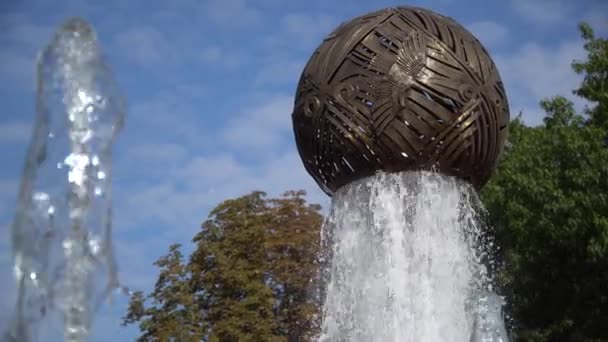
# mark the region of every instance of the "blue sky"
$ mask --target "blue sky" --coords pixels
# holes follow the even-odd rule
[[[375,9],[398,5],[416,5],[432,9],[454,18],[472,31],[487,47],[495,59],[506,85],[513,116],[521,110],[526,123],[537,124],[543,119],[537,103],[544,97],[560,94],[573,98],[579,108],[585,104],[570,95],[581,79],[570,70],[571,60],[584,57],[576,25],[583,20],[590,22],[597,32],[604,35],[608,34],[608,2],[600,0],[537,0],[473,1],[441,0],[400,2],[351,0],[264,0],[84,1],[7,0],[0,3],[0,154],[2,158],[0,173],[0,279],[0,322],[4,321],[13,304],[15,287],[11,284],[9,230],[19,177],[34,118],[34,70],[36,53],[48,42],[54,29],[68,16],[82,16],[95,27],[104,50],[129,103],[126,125],[116,145],[114,173],[115,213],[115,238],[122,281],[133,289],[149,290],[154,284],[157,270],[151,265],[174,242],[189,243],[210,209],[222,200],[256,190],[277,194],[288,189],[307,189],[310,200],[326,205],[328,201],[304,170],[297,155],[291,130],[290,113],[297,80],[306,61],[321,39],[342,21]],[[126,307],[126,299],[119,299],[113,307],[104,309],[97,318],[93,341],[132,341],[136,330],[118,326]]]

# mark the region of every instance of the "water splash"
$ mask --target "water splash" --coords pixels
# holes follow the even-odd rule
[[[487,291],[478,291],[476,296],[473,297],[474,301],[471,308],[474,318],[474,323],[470,341],[473,342],[508,342],[508,335],[505,326],[505,320],[502,314],[502,309],[505,303],[503,298],[494,293]]]
[[[12,228],[14,271],[18,288],[18,297],[13,323],[7,335],[9,341],[31,341],[39,339],[41,324],[56,310],[64,319],[65,341],[84,341],[88,337],[94,311],[113,289],[120,289],[111,239],[112,234],[111,179],[112,146],[123,125],[125,110],[124,100],[103,58],[93,29],[82,19],[73,18],[68,20],[58,29],[49,45],[40,54],[37,66],[37,115],[20,185],[16,214]]]
[[[435,342],[439,341],[506,342],[507,336],[503,323],[501,298],[492,293],[492,281],[488,238],[479,222],[476,208],[479,204],[475,191],[466,183],[434,173],[403,173],[399,174],[381,174],[345,186],[333,198],[332,209],[323,231],[323,239],[330,252],[328,256],[329,263],[325,272],[326,282],[322,333],[321,342]]]

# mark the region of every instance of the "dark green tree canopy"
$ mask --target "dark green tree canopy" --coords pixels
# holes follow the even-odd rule
[[[577,95],[593,103],[593,107],[587,109],[586,111],[589,116],[589,123],[601,128],[608,129],[608,39],[596,37],[591,27],[587,23],[582,23],[579,27],[582,37],[585,41],[584,47],[587,53],[587,60],[583,61],[576,61],[572,63],[574,71],[584,76],[582,84],[573,92]]]
[[[585,113],[577,114],[571,102],[559,96],[541,101],[541,106],[546,112],[544,124],[538,127],[526,127],[519,117],[511,123],[508,147],[495,175],[483,191],[482,197],[496,229],[498,243],[503,247],[506,268],[500,276],[514,315],[518,341],[608,341],[608,241],[608,149],[606,145],[608,109],[608,45],[605,39],[596,38],[589,26],[583,23],[580,28],[588,55],[587,60],[573,63],[574,70],[584,75],[584,81],[574,93],[591,102]]]

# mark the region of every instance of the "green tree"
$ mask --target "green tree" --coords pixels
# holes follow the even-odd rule
[[[321,299],[313,296],[312,290],[318,289],[319,284],[314,282],[317,278],[319,269],[318,256],[321,251],[320,230],[322,219],[319,213],[322,208],[318,205],[307,205],[302,191],[284,193],[284,197],[270,200],[273,225],[265,247],[268,254],[269,266],[274,284],[274,291],[277,304],[275,310],[278,332],[282,336],[286,336],[288,341],[292,342],[305,341],[312,341],[320,328],[320,311]]]
[[[195,288],[201,291],[206,313],[205,319],[211,324],[210,341],[254,341],[258,340],[273,341],[277,337],[274,333],[276,326],[273,315],[273,294],[271,289],[266,283],[268,276],[264,246],[266,230],[271,223],[267,204],[261,192],[255,192],[246,196],[224,202],[212,211],[208,220],[203,223],[201,231],[192,239],[198,245],[191,258]]]
[[[180,341],[199,341],[203,339],[206,326],[199,305],[192,294],[194,289],[188,266],[184,264],[183,257],[180,251],[180,245],[175,244],[169,247],[169,253],[154,263],[160,268],[160,273],[152,293],[146,297],[153,303],[148,307],[143,306],[146,298],[142,292],[137,292],[131,297],[128,314],[123,318],[123,324],[132,324],[138,322],[142,333],[137,341],[169,341],[173,339]]]
[[[584,75],[584,79],[579,88],[574,91],[575,94],[595,104],[595,106],[586,110],[589,117],[589,123],[608,130],[608,39],[596,37],[591,27],[587,23],[582,23],[579,27],[585,43],[584,47],[587,52],[587,61],[576,61],[571,64],[575,72]]]
[[[605,40],[597,39],[588,25],[582,24],[580,28],[588,55],[587,61],[573,63],[573,68],[584,75],[584,82],[574,93],[592,102],[584,116],[576,114],[571,102],[560,96],[540,102],[546,113],[544,124],[538,127],[526,127],[519,117],[511,122],[508,146],[495,175],[482,192],[482,197],[496,229],[496,237],[503,250],[506,266],[499,278],[507,292],[516,323],[516,334],[521,341],[608,341],[608,211],[608,148],[605,142],[606,133],[608,68],[608,45]]]
[[[267,199],[263,192],[256,192],[223,202],[211,211],[201,230],[194,238],[196,248],[186,264],[182,260],[178,246],[172,246],[168,255],[161,258],[156,264],[162,269],[155,289],[148,297],[138,292],[132,299],[123,324],[138,323],[142,333],[140,341],[151,341],[309,341],[316,335],[319,325],[320,304],[309,295],[316,270],[315,260],[319,251],[319,237],[322,218],[319,205],[306,204],[304,191],[291,191],[278,198]]]

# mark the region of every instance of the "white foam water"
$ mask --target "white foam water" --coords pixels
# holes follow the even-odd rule
[[[323,229],[323,241],[329,251],[327,257],[325,296],[321,342],[436,342],[440,341],[469,342],[504,342],[508,339],[502,315],[502,298],[492,292],[492,280],[488,268],[490,242],[478,218],[479,201],[475,192],[466,182],[431,172],[380,174],[345,186],[334,195],[330,214]]]

